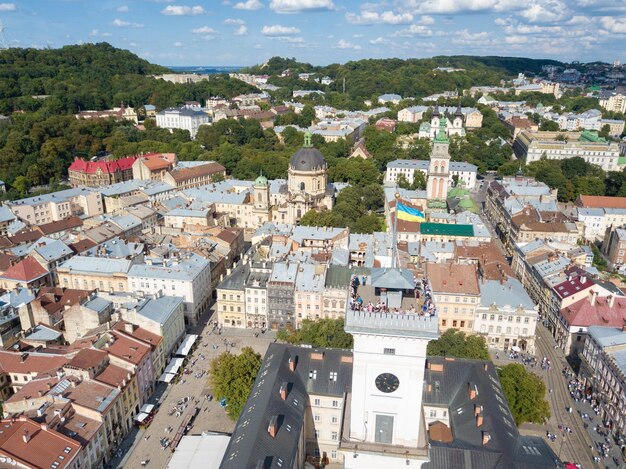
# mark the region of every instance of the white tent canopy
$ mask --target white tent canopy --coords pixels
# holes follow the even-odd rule
[[[173,380],[176,375],[172,373],[165,373],[165,372],[160,376],[159,381],[167,383],[169,383]]]
[[[199,335],[191,334],[187,334],[185,338],[181,344],[176,351],[175,355],[182,356],[187,356],[191,350],[192,347]]]
[[[149,415],[149,414],[144,412],[140,412],[135,418],[136,421],[140,423],[144,421]]]
[[[145,404],[141,407],[140,412],[141,413],[151,413],[155,406],[152,404]]]
[[[179,357],[174,357],[176,358],[172,358],[166,367],[163,373],[167,373],[176,374],[181,366],[183,365],[184,359]]]

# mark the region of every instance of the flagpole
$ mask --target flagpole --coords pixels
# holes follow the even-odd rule
[[[398,208],[398,204],[400,199],[400,195],[397,191],[395,194],[396,202],[394,215],[394,219],[392,237],[392,257],[391,268],[394,269],[396,268],[397,244],[397,230]]]

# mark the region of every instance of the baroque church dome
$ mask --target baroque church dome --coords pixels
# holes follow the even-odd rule
[[[304,145],[292,157],[290,161],[290,169],[297,171],[313,171],[326,169],[327,165],[323,154],[317,149],[312,146],[311,141],[311,134],[307,133],[304,137]]]

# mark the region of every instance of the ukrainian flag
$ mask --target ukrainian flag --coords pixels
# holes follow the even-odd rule
[[[421,222],[425,221],[425,217],[424,213],[417,209],[408,206],[401,203],[397,202],[396,209],[397,207],[397,215],[398,219],[411,222]]]

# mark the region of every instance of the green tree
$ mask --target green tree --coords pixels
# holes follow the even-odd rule
[[[237,419],[248,397],[261,364],[261,355],[257,353],[250,347],[246,347],[237,355],[226,352],[221,354],[212,361],[210,367],[210,374],[209,381],[214,393],[218,399],[226,398],[227,402],[226,412],[233,421]]]
[[[432,356],[444,356],[461,358],[490,360],[487,345],[484,337],[477,335],[467,335],[463,332],[456,329],[448,329],[441,335],[439,339],[429,342],[427,348],[427,355]]]
[[[522,364],[515,363],[504,366],[499,371],[500,382],[515,421],[518,426],[526,422],[542,424],[550,417],[550,408],[548,403],[545,398],[546,388],[544,381],[539,376],[534,373],[527,371]]]
[[[321,319],[316,321],[304,319],[299,330],[280,330],[277,335],[278,339],[293,344],[308,344],[317,347],[327,347],[347,349],[352,349],[353,341],[352,335],[345,332],[343,319]]]

